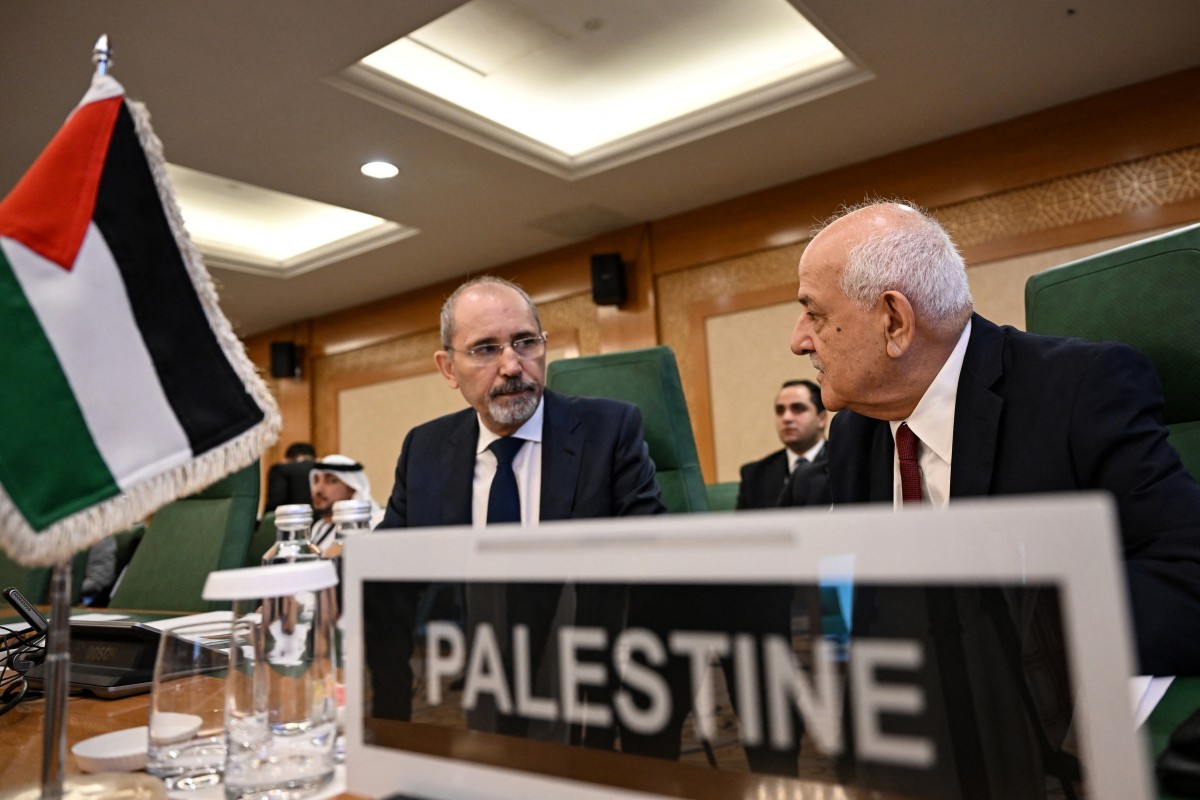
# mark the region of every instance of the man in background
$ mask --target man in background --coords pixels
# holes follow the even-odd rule
[[[365,500],[371,504],[371,527],[377,525],[383,517],[383,510],[374,500],[371,494],[370,482],[362,464],[345,455],[333,454],[324,457],[312,463],[309,480],[314,521],[311,529],[310,540],[325,553],[335,542],[333,515],[333,504],[339,501],[352,499]]]
[[[826,458],[824,432],[827,420],[819,385],[809,380],[789,380],[783,384],[776,397],[774,406],[776,431],[784,447],[762,459],[743,465],[740,470],[741,479],[737,503],[737,509],[768,508],[781,505],[781,496],[791,474],[800,465],[823,464]]]
[[[295,442],[289,446],[285,452],[285,461],[271,466],[267,478],[267,494],[263,513],[271,512],[279,505],[303,503],[307,504],[311,503],[309,473],[317,452],[309,442]]]

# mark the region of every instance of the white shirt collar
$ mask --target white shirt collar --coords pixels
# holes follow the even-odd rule
[[[901,422],[905,422],[920,441],[918,456],[921,471],[922,489],[926,502],[936,507],[944,507],[949,504],[953,448],[954,421],[958,385],[971,330],[971,323],[969,319],[951,353],[907,420],[894,420],[889,423],[893,439]],[[898,455],[894,453],[893,460],[894,502],[897,507],[902,505]]]
[[[820,439],[815,445],[799,455],[790,450],[785,448],[789,472],[793,472],[796,466],[796,462],[803,458],[811,463],[817,458],[825,444],[825,439]]]

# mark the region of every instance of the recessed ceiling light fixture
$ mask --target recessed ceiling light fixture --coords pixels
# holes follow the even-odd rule
[[[166,165],[189,234],[209,266],[284,278],[304,273],[419,233],[416,229],[364,213],[290,195],[173,164]]]
[[[397,167],[390,163],[382,161],[372,161],[362,165],[361,172],[368,177],[379,179],[387,179],[395,177],[399,171]]]
[[[571,180],[593,174],[852,86],[873,76],[832,42],[788,0],[691,0],[669,3],[563,3],[559,0],[470,0],[327,80],[340,88],[465,139]]]

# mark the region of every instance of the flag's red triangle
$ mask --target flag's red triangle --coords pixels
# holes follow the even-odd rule
[[[119,96],[93,102],[76,109],[31,167],[0,205],[0,234],[18,241],[47,259],[69,270],[74,263],[91,218],[116,117],[124,98]]]

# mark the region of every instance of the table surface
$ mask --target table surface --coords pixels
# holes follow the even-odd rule
[[[21,703],[0,716],[0,789],[37,785],[41,778],[43,723],[46,711],[46,701],[39,699]],[[71,698],[68,703],[67,750],[66,772],[69,776],[81,772],[70,751],[73,745],[88,738],[113,731],[147,724],[148,695],[142,694],[118,699],[106,700],[84,697]],[[1200,706],[1200,676],[1175,679],[1146,723],[1152,764],[1163,751],[1174,728]],[[713,797],[763,797],[761,790],[773,778],[702,769],[707,787],[716,791]],[[675,773],[670,762],[655,761],[647,763],[644,773]],[[828,796],[829,785],[814,784],[814,796]],[[580,749],[581,758],[612,756]],[[150,619],[159,618],[167,614],[143,612],[137,616]],[[601,771],[613,769],[610,762],[604,761],[595,767]],[[1184,800],[1162,792],[1159,800]],[[338,800],[362,800],[354,795],[342,794]],[[458,742],[455,746],[480,745],[475,740]],[[661,779],[657,777],[648,784],[663,788]],[[414,748],[419,751],[436,743],[427,742]],[[397,730],[394,735],[407,739],[403,731]],[[464,736],[481,736],[470,732],[459,732]],[[511,745],[507,737],[488,737],[502,740]],[[590,766],[584,763],[581,768],[586,773]],[[521,742],[535,747],[538,743]]]
[[[10,788],[35,785],[40,779],[42,760],[42,735],[46,704],[44,700],[34,700],[21,703],[0,717],[0,787]],[[78,774],[80,770],[69,750],[76,742],[108,732],[147,724],[148,696],[143,694],[112,700],[103,700],[83,697],[71,698],[68,704],[69,720],[67,728],[68,750],[66,768],[67,774]],[[1165,747],[1171,731],[1196,708],[1200,708],[1200,678],[1176,679],[1147,722],[1152,757],[1156,759]],[[732,777],[729,773],[708,773],[713,781],[732,780],[740,786],[753,776]],[[656,769],[670,771],[667,763],[657,761]],[[343,800],[355,800],[356,796],[346,794],[338,796]],[[1161,794],[1162,800],[1174,800],[1173,795]]]

